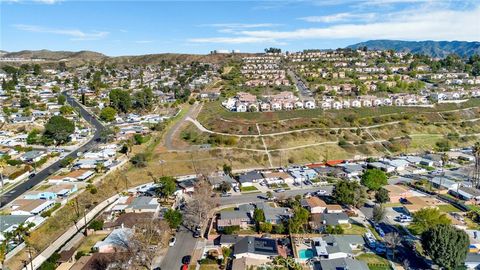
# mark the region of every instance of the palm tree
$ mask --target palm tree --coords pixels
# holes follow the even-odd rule
[[[4,181],[3,177],[4,169],[6,168],[7,164],[6,160],[2,158],[1,160],[0,158],[0,178],[2,191],[4,186]]]
[[[475,159],[475,166],[473,175],[472,179],[472,183],[474,187],[478,188],[478,187],[480,183],[480,142],[476,142],[472,149]]]

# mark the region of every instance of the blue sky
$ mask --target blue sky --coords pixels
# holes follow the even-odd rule
[[[70,50],[94,50],[111,56],[169,52],[178,53],[206,53],[215,49],[237,49],[243,52],[259,52],[268,47],[277,47],[290,51],[317,48],[336,48],[371,39],[432,40],[449,40],[480,41],[480,0],[383,0],[241,1],[130,1],[10,0],[0,0],[0,49],[10,51],[29,49]]]

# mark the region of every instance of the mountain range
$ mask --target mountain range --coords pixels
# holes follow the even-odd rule
[[[347,48],[355,49],[366,46],[369,49],[387,50],[391,49],[397,51],[414,53],[415,54],[425,54],[434,57],[443,58],[450,54],[456,54],[463,57],[468,57],[476,54],[480,54],[480,42],[452,41],[412,41],[390,40],[370,40],[368,41],[359,43],[348,46]]]

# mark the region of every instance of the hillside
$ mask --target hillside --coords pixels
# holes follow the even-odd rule
[[[186,63],[195,61],[221,64],[227,61],[235,59],[239,59],[246,56],[253,55],[244,53],[238,54],[208,54],[204,55],[196,54],[176,54],[172,53],[140,55],[134,56],[126,56],[110,57],[98,52],[86,51],[73,52],[69,51],[61,51],[39,50],[38,51],[24,50],[25,51],[13,52],[6,52],[1,57],[10,58],[39,59],[47,60],[43,64],[48,65],[58,61],[65,61],[68,66],[76,66],[91,62],[102,62],[108,64],[136,65],[157,64],[164,61],[179,63]]]
[[[26,50],[22,50],[24,51],[6,53],[3,57],[12,58],[42,59],[49,60],[53,61],[78,59],[85,60],[99,60],[108,57],[103,54],[95,52],[89,51],[81,51],[77,52],[65,51],[60,51],[40,50],[36,51]]]
[[[392,49],[396,51],[408,52],[428,55],[434,57],[438,57],[443,58],[450,54],[456,54],[468,57],[475,54],[480,54],[480,42],[450,41],[411,41],[389,40],[371,40],[355,44],[346,47],[354,49],[365,46],[370,49],[376,49],[383,50]]]

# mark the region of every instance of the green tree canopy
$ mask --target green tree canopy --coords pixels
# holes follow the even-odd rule
[[[110,102],[110,106],[120,112],[126,113],[131,109],[132,105],[130,95],[128,91],[124,91],[120,89],[112,89],[109,94]]]
[[[385,203],[390,201],[389,193],[388,190],[384,189],[385,188],[380,188],[375,194],[375,198],[378,203]]]
[[[165,212],[164,217],[164,218],[168,223],[170,228],[173,229],[177,228],[182,222],[183,221],[183,217],[182,213],[176,210],[170,209],[169,209]]]
[[[421,237],[421,243],[424,250],[430,257],[434,263],[446,269],[456,269],[464,264],[467,255],[469,244],[469,237],[465,232],[456,228],[451,225],[444,224],[440,224],[426,230]]]
[[[110,122],[114,121],[117,112],[114,108],[110,107],[106,107],[102,109],[100,113],[100,117],[103,121]]]
[[[437,225],[447,225],[451,224],[451,221],[446,215],[435,208],[423,208],[413,214],[413,221],[409,228],[414,234],[421,234],[431,228]]]
[[[378,190],[383,186],[387,184],[387,178],[386,174],[382,171],[378,169],[369,169],[362,175],[361,182],[362,184],[371,190]]]
[[[366,197],[366,192],[364,187],[362,187],[357,181],[339,180],[335,185],[333,192],[333,198],[335,198],[338,203],[343,204],[350,205],[359,206],[365,203]]]
[[[159,178],[157,182],[160,184],[160,188],[159,188],[162,195],[162,196],[166,197],[170,197],[176,190],[176,183],[175,178],[174,178],[170,176],[163,176]]]
[[[62,116],[52,116],[49,120],[45,126],[44,138],[49,142],[56,142],[57,144],[61,144],[65,143],[69,141],[69,136],[75,131],[75,126],[73,122],[67,119]]]

